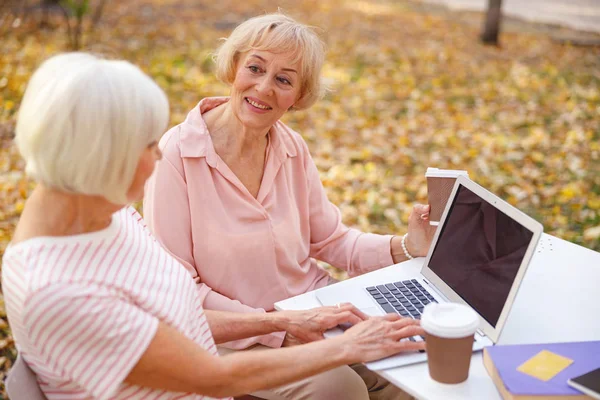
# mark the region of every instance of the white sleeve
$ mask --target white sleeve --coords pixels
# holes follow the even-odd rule
[[[36,292],[28,299],[24,311],[24,323],[29,339],[41,357],[67,379],[77,384],[93,398],[102,399],[112,398],[117,390],[144,353],[155,335],[158,327],[158,319],[117,294],[115,291],[100,286],[62,283],[48,286]]]

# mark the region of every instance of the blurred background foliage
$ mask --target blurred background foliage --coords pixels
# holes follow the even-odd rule
[[[23,165],[12,142],[19,103],[31,73],[45,59],[58,52],[78,48],[132,61],[151,75],[168,94],[171,104],[171,124],[179,123],[203,96],[227,95],[228,88],[214,79],[212,52],[237,24],[256,14],[276,11],[278,6],[293,17],[316,27],[329,49],[323,76],[331,91],[310,110],[289,113],[283,119],[306,138],[331,201],[340,207],[345,223],[366,231],[403,234],[412,204],[426,201],[425,171],[428,166],[468,170],[471,178],[543,223],[546,232],[598,251],[600,244],[600,47],[577,47],[553,40],[546,27],[508,22],[499,47],[483,46],[478,39],[483,14],[458,13],[410,0],[283,0],[276,3],[264,0],[163,0],[96,1],[6,0],[0,7],[0,257],[5,249],[34,183],[24,176]],[[7,371],[16,353],[4,312],[0,311],[0,369]]]

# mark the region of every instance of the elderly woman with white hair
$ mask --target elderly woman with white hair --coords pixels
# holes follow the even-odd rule
[[[418,325],[399,318],[367,319],[350,305],[305,311],[247,314],[203,310],[203,295],[184,267],[156,242],[136,210],[125,205],[142,198],[144,185],[162,154],[156,143],[168,121],[168,102],[162,90],[136,67],[124,61],[108,61],[83,53],[58,55],[45,62],[31,78],[19,112],[15,141],[25,160],[27,173],[39,182],[28,201],[3,260],[2,285],[8,317],[19,352],[36,375],[42,391],[50,399],[195,399],[230,396],[278,386],[352,362],[372,360],[404,350],[418,350],[424,346],[399,339],[422,333]],[[284,330],[309,341],[321,338],[323,331],[344,322],[355,324],[343,336],[292,348],[219,357],[214,344]]]
[[[324,58],[324,45],[311,29],[280,13],[253,18],[239,25],[225,41],[216,55],[216,74],[220,80],[230,85],[230,97],[202,99],[189,113],[185,121],[168,131],[158,144],[164,157],[148,184],[144,201],[144,214],[150,228],[161,242],[190,272],[198,284],[199,293],[207,309],[257,313],[272,312],[275,302],[322,287],[332,281],[327,272],[317,266],[316,258],[356,275],[403,261],[409,258],[426,255],[434,232],[428,223],[429,206],[416,205],[410,215],[407,235],[400,236],[368,234],[347,227],[342,223],[339,210],[329,202],[306,144],[300,135],[281,122],[280,118],[290,110],[308,108],[317,101],[323,91],[320,76]],[[341,367],[312,378],[256,395],[270,399],[383,399],[404,396],[397,389],[360,365]],[[282,331],[222,345],[220,351],[286,346],[304,341],[290,332]]]

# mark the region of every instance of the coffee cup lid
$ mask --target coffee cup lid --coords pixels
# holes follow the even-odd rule
[[[430,167],[428,167],[426,171],[425,177],[429,177],[456,178],[462,175],[468,177],[468,171],[462,170],[453,170],[441,169]]]
[[[421,325],[424,330],[430,334],[440,337],[447,338],[462,338],[474,334],[479,325],[479,316],[469,307],[462,304],[454,303],[430,303],[424,309],[421,318]]]

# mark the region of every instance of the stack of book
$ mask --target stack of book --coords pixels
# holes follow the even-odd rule
[[[519,345],[500,345],[484,348],[484,364],[489,374],[502,396],[506,400],[537,400],[548,398],[555,400],[579,400],[590,397],[600,399],[600,341],[583,342]]]

